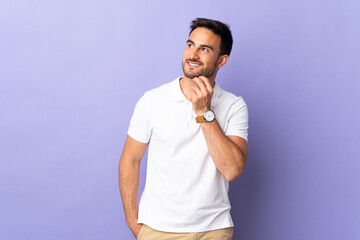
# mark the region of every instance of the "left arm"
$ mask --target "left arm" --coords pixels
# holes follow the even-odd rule
[[[226,136],[223,132],[216,118],[214,121],[201,123],[202,130],[211,156],[217,168],[228,181],[232,181],[239,177],[244,169],[247,156],[247,141],[241,137],[235,136]],[[192,103],[194,111],[198,116],[203,114],[205,111],[210,109],[213,90],[209,80],[206,77],[200,76],[193,79],[196,83],[196,85],[192,85],[191,90],[191,94],[189,95],[189,99]]]

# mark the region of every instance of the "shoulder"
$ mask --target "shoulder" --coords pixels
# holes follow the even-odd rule
[[[162,98],[170,96],[170,93],[172,89],[173,82],[169,82],[160,86],[150,90],[145,93],[144,95],[147,95],[148,97],[155,98]]]
[[[140,98],[145,100],[150,101],[162,100],[167,99],[171,97],[171,94],[174,88],[174,81],[172,81],[152,89],[144,93],[144,95]]]

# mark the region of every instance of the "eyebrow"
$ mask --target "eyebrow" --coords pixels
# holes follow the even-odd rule
[[[214,50],[212,46],[206,45],[204,44],[199,46],[204,47],[211,49],[212,50]],[[195,45],[197,45],[191,40],[189,39],[188,38],[187,43],[191,43]]]

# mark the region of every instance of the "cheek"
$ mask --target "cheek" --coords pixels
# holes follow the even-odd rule
[[[216,60],[215,60],[211,57],[207,56],[209,57],[205,57],[204,60],[205,65],[207,65],[209,67],[214,65],[215,63],[216,65]]]
[[[185,62],[185,60],[186,60],[188,55],[186,49],[183,54],[183,62]]]

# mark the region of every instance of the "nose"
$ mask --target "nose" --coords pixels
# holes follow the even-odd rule
[[[191,49],[189,54],[189,58],[193,60],[197,60],[199,59],[198,50],[197,48],[192,48],[194,49]]]

